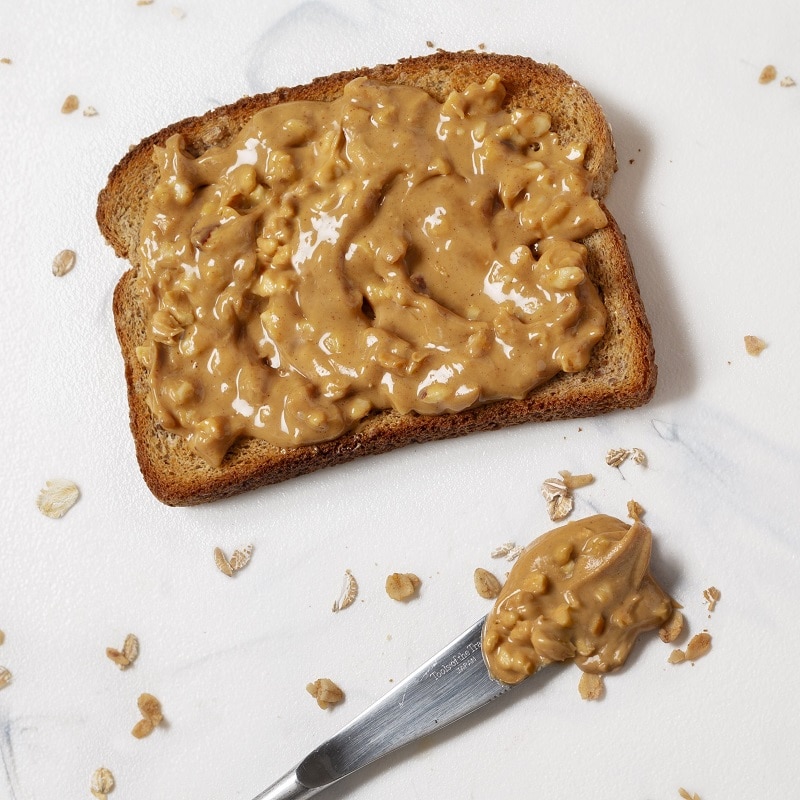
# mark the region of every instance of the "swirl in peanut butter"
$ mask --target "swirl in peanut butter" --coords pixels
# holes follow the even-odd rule
[[[213,465],[220,464],[231,444],[242,436],[257,437],[283,447],[335,439],[375,410],[439,414],[502,398],[520,398],[555,374],[582,370],[605,328],[605,308],[586,272],[587,252],[579,240],[607,224],[583,166],[584,146],[557,141],[547,115],[528,109],[502,110],[504,90],[497,75],[453,94],[442,105],[419,89],[355,79],[336,101],[283,103],[257,113],[228,146],[210,149],[196,158],[184,151],[180,135],[155,150],[161,177],[152,195],[141,236],[138,288],[148,315],[147,338],[137,353],[150,372],[149,406],[162,427],[187,437],[194,450]]]
[[[545,664],[572,659],[584,672],[603,673],[619,668],[625,661],[638,635],[644,631],[661,627],[673,614],[673,601],[658,585],[649,573],[652,537],[649,529],[637,520],[630,526],[613,517],[597,515],[559,527],[537,539],[518,558],[485,624],[482,647],[490,673],[499,680],[511,684],[517,683]]]

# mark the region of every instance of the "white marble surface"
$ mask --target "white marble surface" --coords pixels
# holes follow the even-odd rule
[[[537,486],[560,469],[595,472],[596,483],[578,492],[575,516],[601,511],[622,516],[629,498],[642,502],[657,539],[653,569],[684,607],[692,630],[710,629],[714,651],[695,665],[668,666],[669,647],[650,636],[621,675],[610,676],[602,703],[580,701],[575,667],[553,669],[488,710],[372,767],[330,791],[330,798],[523,797],[670,800],[682,785],[705,800],[800,796],[798,691],[800,534],[797,336],[800,86],[759,85],[758,73],[768,62],[800,82],[800,6],[793,0],[674,0],[668,3],[561,2],[333,2],[158,0],[146,7],[129,0],[1,3],[0,16],[0,103],[0,349],[2,353],[0,627],[6,634],[0,657],[14,681],[0,692],[0,799],[89,798],[89,775],[103,763],[117,775],[116,799],[248,800],[487,610],[471,585],[475,566],[504,570],[488,553],[504,540],[527,541],[550,526]],[[558,63],[597,95],[613,124],[621,163],[608,204],[626,232],[655,336],[661,378],[654,400],[645,408],[595,419],[525,427],[399,451],[200,508],[171,510],[154,500],[140,479],[127,426],[122,367],[112,325],[110,293],[124,266],[103,242],[94,222],[95,198],[112,166],[137,140],[169,122],[242,96],[339,70],[428,52],[427,40],[444,49],[485,48]],[[71,478],[82,488],[80,502],[60,521],[44,518],[33,502],[42,484],[52,477]],[[168,724],[141,742],[130,736],[142,690],[161,698]],[[416,571],[424,579],[420,599],[405,606],[390,602],[381,588],[387,573]],[[216,571],[210,553],[253,542],[254,560],[233,582]],[[322,713],[303,689],[320,675],[336,679],[348,693],[344,705]],[[121,673],[103,655],[131,630],[141,639],[141,656],[133,668]],[[362,584],[357,605],[334,617],[329,611],[347,567]],[[607,468],[603,454],[615,446],[642,447],[650,464]],[[79,254],[74,272],[58,280],[49,271],[53,256],[65,247]],[[95,118],[59,113],[70,92],[100,112]],[[744,354],[743,335],[761,335],[770,346],[758,359]],[[714,583],[723,599],[709,620],[701,593]]]

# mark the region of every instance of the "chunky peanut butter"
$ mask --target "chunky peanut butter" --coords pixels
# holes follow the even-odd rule
[[[638,635],[646,630],[659,628],[673,615],[673,601],[657,584],[649,572],[652,533],[639,521],[629,525],[610,516],[598,515],[573,522],[549,532],[532,543],[518,558],[486,622],[482,645],[485,658],[492,676],[513,685],[548,663],[573,659],[584,672],[603,673],[616,669],[624,663]]]
[[[607,224],[601,207],[591,196],[582,144],[558,142],[546,114],[530,110],[502,111],[505,90],[496,75],[483,84],[452,93],[442,105],[419,89],[355,79],[334,102],[291,102],[258,112],[229,146],[190,157],[177,135],[155,151],[160,173],[141,232],[139,289],[149,317],[146,343],[137,350],[150,375],[149,405],[162,426],[185,436],[199,455],[217,465],[238,436],[258,437],[284,447],[335,439],[377,408],[426,414],[453,412],[498,398],[519,398],[560,371],[581,371],[605,328],[605,308],[586,272],[587,250],[577,241]]]

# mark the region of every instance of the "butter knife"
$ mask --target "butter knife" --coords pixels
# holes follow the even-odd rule
[[[498,697],[512,687],[491,677],[483,658],[480,644],[485,619],[481,619],[444,649],[405,679],[336,734],[316,748],[293,769],[252,800],[299,800],[312,797],[341,779],[381,757],[470,713]]]

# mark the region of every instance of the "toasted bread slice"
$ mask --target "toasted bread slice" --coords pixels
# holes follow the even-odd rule
[[[600,107],[585,89],[556,66],[540,64],[526,58],[472,52],[442,53],[331,75],[301,86],[250,97],[171,125],[147,138],[128,153],[112,171],[98,201],[97,220],[101,231],[118,255],[133,264],[118,282],[112,307],[124,361],[130,409],[130,422],[142,475],[155,496],[168,505],[189,505],[210,501],[367,455],[385,452],[410,443],[440,439],[531,421],[584,417],[646,403],[655,391],[656,371],[651,335],[624,237],[606,208],[609,224],[583,240],[589,252],[588,272],[600,292],[608,314],[606,334],[593,350],[588,368],[578,373],[558,375],[520,400],[501,400],[454,413],[429,416],[382,411],[369,415],[356,430],[329,442],[283,449],[261,440],[246,438],[235,442],[219,467],[214,467],[193,452],[184,439],[159,427],[147,405],[148,375],[134,353],[145,338],[146,318],[134,285],[140,261],[139,235],[149,197],[159,175],[151,151],[177,132],[183,135],[188,153],[198,155],[210,147],[227,145],[254,113],[266,107],[293,100],[332,100],[339,96],[346,83],[362,74],[384,82],[418,86],[442,102],[450,92],[498,73],[507,91],[505,106],[543,110],[553,118],[551,128],[563,140],[588,143],[584,164],[593,180],[593,194],[602,201],[617,165],[611,132]]]

